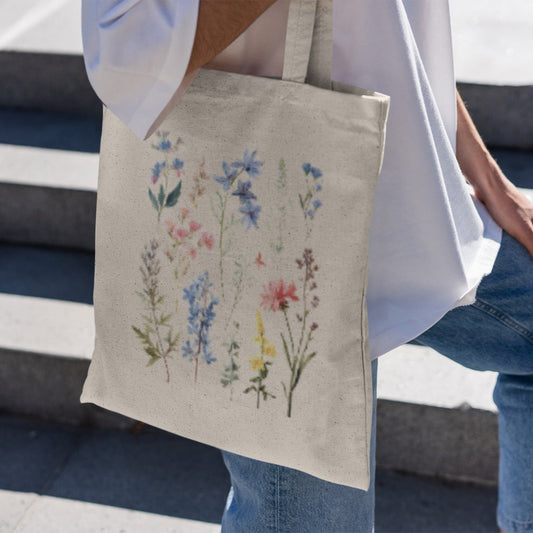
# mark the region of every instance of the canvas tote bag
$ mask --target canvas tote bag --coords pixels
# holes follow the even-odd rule
[[[368,350],[365,293],[367,282],[367,251],[374,191],[382,160],[388,97],[330,81],[332,32],[331,0],[317,9],[317,0],[293,0],[290,7],[282,80],[203,68],[156,133],[142,142],[106,108],[104,112],[97,199],[94,302],[96,336],[93,357],[80,399],[194,440],[252,458],[294,468],[326,480],[367,490],[369,485],[369,453],[372,407],[372,383]]]

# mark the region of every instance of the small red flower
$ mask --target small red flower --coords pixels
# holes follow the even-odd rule
[[[255,261],[258,267],[263,266],[265,266],[264,260],[263,262],[261,255],[261,252],[259,252],[257,257],[256,257]]]
[[[284,282],[281,278],[279,281],[270,281],[267,286],[263,286],[264,293],[261,295],[262,299],[261,306],[265,309],[269,308],[273,311],[277,311],[280,309],[285,309],[288,305],[287,298],[297,302],[300,299],[295,295],[296,287],[293,281],[289,286],[285,286]]]

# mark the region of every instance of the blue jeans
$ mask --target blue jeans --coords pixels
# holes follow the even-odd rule
[[[493,394],[499,413],[499,433],[500,455],[497,518],[498,526],[507,533],[533,532],[533,261],[525,248],[507,233],[503,232],[502,245],[491,274],[482,279],[474,304],[452,309],[436,324],[412,342],[428,346],[470,369],[495,371],[499,373]],[[327,482],[296,470],[243,457],[226,451],[221,452],[230,474],[232,483],[222,520],[222,533],[304,532],[367,533],[373,532],[375,491],[375,396],[371,454],[371,484],[368,492]],[[377,373],[377,360],[371,364],[375,391]]]

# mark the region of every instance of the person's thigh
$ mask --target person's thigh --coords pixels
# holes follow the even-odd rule
[[[428,346],[469,368],[499,372],[493,395],[499,414],[499,442],[500,446],[497,521],[500,528],[505,532],[523,533],[533,531],[533,261],[525,247],[504,231],[501,248],[492,273],[483,279],[478,289],[476,302],[469,306],[452,309],[434,326],[417,338],[415,343]]]
[[[372,364],[372,371],[374,390],[372,430],[370,457],[371,465],[369,491],[364,491],[325,481],[297,470],[252,459],[222,450],[223,459],[230,474],[232,487],[229,492],[222,520],[222,533],[264,533],[268,532],[315,533],[331,532],[340,533],[372,533],[374,520],[375,485],[376,384],[377,372],[377,359]]]
[[[489,370],[507,374],[528,375],[533,374],[533,261],[526,248],[504,231],[502,238],[502,245],[491,274],[483,278],[478,288],[475,304],[452,309],[436,324],[414,340],[412,344],[421,344],[429,347],[467,367],[479,370]]]

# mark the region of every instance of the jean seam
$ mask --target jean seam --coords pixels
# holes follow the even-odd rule
[[[501,511],[500,510],[500,515],[506,520],[515,524],[522,526],[531,526],[533,525],[533,521],[528,521],[524,522],[519,520],[514,519],[508,516],[505,512]]]
[[[278,464],[276,467],[276,482],[275,493],[276,507],[276,511],[275,518],[276,516],[275,531],[276,533],[280,533],[280,473],[281,469]]]
[[[472,305],[478,309],[488,314],[519,334],[528,341],[533,344],[533,332],[532,332],[518,322],[496,307],[483,300],[478,298]]]

